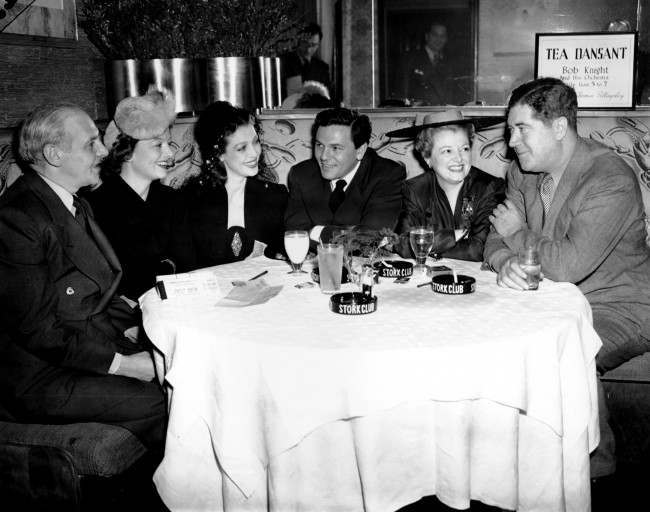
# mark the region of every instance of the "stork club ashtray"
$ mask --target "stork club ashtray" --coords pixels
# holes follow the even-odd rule
[[[454,281],[454,276],[451,274],[434,275],[431,282],[433,291],[442,294],[453,295],[457,295],[473,293],[475,291],[476,281],[473,277],[460,274],[456,276],[456,281]]]
[[[331,296],[329,303],[330,310],[335,313],[345,315],[363,315],[375,312],[377,307],[377,297],[368,295],[361,292],[346,292],[335,294]]]
[[[413,264],[410,262],[399,260],[391,260],[387,261],[380,261],[374,264],[374,268],[380,277],[389,278],[396,278],[411,277],[413,274]]]

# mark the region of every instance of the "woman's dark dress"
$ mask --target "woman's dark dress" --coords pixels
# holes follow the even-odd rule
[[[87,198],[91,204],[96,220],[112,245],[123,268],[123,275],[118,292],[134,300],[154,285],[156,275],[187,271],[196,266],[193,260],[193,251],[187,221],[187,215],[179,192],[156,181],[152,183],[145,202],[120,176],[115,175],[105,179],[99,188],[87,194]]]
[[[503,179],[495,177],[473,166],[464,181],[459,193],[454,212],[453,213],[444,190],[439,186],[435,173],[431,171],[407,180],[403,187],[403,201],[402,212],[398,226],[398,233],[402,234],[398,250],[400,256],[412,258],[413,254],[408,241],[408,232],[411,227],[419,225],[432,225],[434,229],[435,241],[432,252],[437,253],[449,258],[474,261],[482,261],[484,244],[490,229],[489,216],[497,205],[505,200],[505,183]],[[470,229],[465,237],[456,242],[454,230],[466,228]]]
[[[218,183],[201,185],[197,180],[189,183],[183,191],[189,208],[189,216],[196,262],[199,267],[203,267],[243,260],[252,252],[255,240],[267,244],[266,255],[270,257],[283,253],[284,235],[284,214],[287,206],[288,192],[285,186],[264,181],[254,178],[250,178],[246,180],[244,196],[244,218],[245,228],[234,226],[228,229],[228,197],[224,184]]]

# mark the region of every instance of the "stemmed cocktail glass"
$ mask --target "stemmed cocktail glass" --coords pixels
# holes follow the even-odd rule
[[[414,272],[426,272],[426,267],[425,263],[427,257],[433,246],[434,242],[434,231],[432,228],[424,226],[417,226],[410,229],[409,236],[410,244],[416,259],[416,265],[414,268]]]
[[[309,235],[307,231],[301,230],[290,230],[285,232],[284,241],[285,250],[290,261],[292,269],[288,274],[300,274],[307,273],[300,268],[305,259],[309,249]]]

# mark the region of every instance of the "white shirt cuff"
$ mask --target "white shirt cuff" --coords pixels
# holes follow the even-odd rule
[[[320,237],[323,230],[325,226],[321,225],[317,225],[312,228],[309,234],[310,239],[314,241],[315,242],[320,242]]]

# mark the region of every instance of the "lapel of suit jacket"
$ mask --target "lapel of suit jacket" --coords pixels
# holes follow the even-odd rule
[[[244,220],[246,229],[254,233],[257,233],[257,228],[262,224],[265,213],[261,207],[262,195],[264,192],[264,184],[256,179],[247,178],[245,183],[244,198]],[[248,208],[247,205],[253,206]]]
[[[312,173],[312,179],[307,180],[306,183],[310,190],[305,195],[306,202],[305,207],[308,211],[312,220],[317,224],[331,224],[333,219],[333,215],[329,207],[329,198],[332,191],[329,180],[323,178],[317,161],[313,158],[313,167],[308,171]]]
[[[75,219],[52,189],[35,173],[25,173],[26,182],[31,189],[40,199],[49,211],[54,222],[59,240],[63,250],[77,268],[81,272],[96,283],[104,296],[100,302],[102,306],[110,299],[121,277],[121,267],[110,245],[90,215],[88,216],[89,226],[94,226],[93,233],[98,232],[103,242],[110,250],[112,262],[107,258]],[[85,203],[88,211],[91,208]],[[114,262],[115,266],[111,269]]]
[[[207,190],[209,199],[206,205],[207,210],[214,220],[215,225],[216,224],[223,219],[224,229],[227,229],[229,220],[228,217],[228,194],[224,184],[221,184]]]
[[[537,233],[542,232],[544,221],[544,207],[541,198],[540,191],[540,185],[544,175],[540,173],[535,174],[522,172],[527,186],[526,193],[526,220],[529,228]]]
[[[97,246],[102,253],[113,270],[117,272],[121,272],[122,268],[117,256],[114,251],[110,243],[95,220],[90,206],[84,198],[78,198],[84,202],[88,215],[87,219],[88,225]]]
[[[334,218],[344,217],[360,217],[360,209],[365,202],[364,197],[367,187],[367,183],[372,167],[371,163],[373,158],[372,156],[373,150],[368,148],[360,163],[356,173],[346,190],[344,200],[339,207]],[[350,222],[336,222],[335,220],[334,224],[347,224]]]
[[[562,209],[568,198],[575,188],[578,181],[591,162],[591,158],[584,143],[578,139],[574,152],[556,188],[549,211],[542,233],[544,235],[552,238],[559,213]]]

